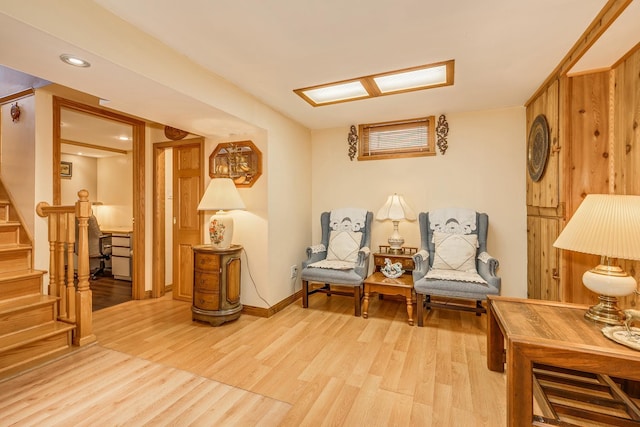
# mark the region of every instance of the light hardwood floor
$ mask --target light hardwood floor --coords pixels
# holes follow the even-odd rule
[[[368,319],[353,316],[353,300],[348,297],[317,295],[310,298],[310,307],[303,310],[299,300],[269,319],[243,315],[237,321],[218,327],[191,321],[190,304],[165,297],[155,300],[132,301],[94,312],[94,328],[99,344],[0,384],[0,425],[157,425],[376,426],[504,426],[506,417],[505,375],[488,371],[486,364],[486,315],[479,317],[472,313],[433,309],[426,319],[426,328],[410,327],[406,321],[406,306],[403,302],[372,299]]]

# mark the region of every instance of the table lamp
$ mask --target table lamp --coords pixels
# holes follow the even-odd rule
[[[390,248],[390,253],[394,254],[398,254],[402,253],[402,246],[404,242],[404,238],[399,234],[398,225],[400,220],[407,220],[412,221],[416,219],[416,216],[414,212],[401,195],[394,194],[389,196],[384,206],[380,208],[376,215],[376,220],[392,220],[393,224],[394,230],[388,241]]]
[[[640,260],[640,195],[588,194],[552,245],[557,248],[602,256],[600,265],[584,273],[583,278],[584,286],[599,295],[599,302],[588,309],[585,315],[586,319],[613,325],[621,325],[626,315],[617,307],[617,298],[629,295],[636,291],[636,280],[613,262],[612,259]]]
[[[233,234],[234,224],[233,217],[226,213],[227,210],[244,210],[245,206],[239,194],[233,181],[229,178],[213,178],[210,182],[197,208],[199,210],[218,211],[210,217],[209,228],[210,238],[212,247],[216,249],[228,249],[231,245]]]

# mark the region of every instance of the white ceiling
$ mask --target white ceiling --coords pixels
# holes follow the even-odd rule
[[[57,17],[51,21],[46,10],[30,15],[19,1],[0,5],[0,64],[110,100],[106,105],[140,117],[207,136],[227,136],[248,131],[252,126],[225,113],[225,106],[214,99],[204,99],[156,78],[166,64],[159,60],[162,49],[169,47],[179,54],[170,58],[192,68],[194,62],[208,70],[212,83],[220,77],[310,129],[341,127],[353,124],[523,105],[562,59],[605,4],[607,0],[469,0],[447,1],[415,0],[269,0],[138,0],[100,0],[74,4],[74,10],[42,0],[39,5]],[[313,108],[292,92],[297,88],[450,59],[456,60],[454,86]],[[623,35],[613,42],[618,50],[627,51],[640,40],[637,11],[640,0],[634,0],[634,14]],[[111,17],[91,22],[98,4],[135,27],[103,37],[100,33],[117,22]],[[93,65],[87,69],[72,69],[57,60],[60,53],[82,53]],[[602,56],[613,49],[605,45],[584,67],[607,67],[621,55]],[[122,58],[104,54],[104,44],[120,42]],[[164,44],[152,50],[139,29]],[[135,54],[135,64],[124,62],[125,55]],[[54,23],[62,20],[69,23],[66,27]]]

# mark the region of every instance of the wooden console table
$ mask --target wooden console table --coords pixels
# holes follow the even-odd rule
[[[533,387],[539,390],[542,382],[533,377],[537,369],[573,374],[577,371],[590,374],[592,378],[601,379],[615,389],[612,400],[602,397],[593,400],[591,407],[561,408],[560,412],[571,411],[580,414],[590,420],[598,420],[605,425],[636,425],[640,419],[636,404],[614,383],[629,379],[634,386],[640,379],[640,352],[614,342],[605,337],[601,331],[602,325],[586,320],[584,316],[587,306],[554,302],[489,296],[488,301],[487,354],[488,369],[503,373],[506,360],[507,380],[507,422],[509,426],[520,426],[531,425],[534,420],[533,407]],[[582,393],[567,391],[566,395],[584,397]],[[599,405],[608,407],[603,414],[594,407]],[[535,420],[546,424],[550,420],[536,416]],[[557,425],[558,420],[552,420],[551,425]],[[618,415],[614,417],[610,414],[617,411]]]

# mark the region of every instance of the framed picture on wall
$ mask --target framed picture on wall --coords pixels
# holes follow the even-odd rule
[[[72,176],[72,162],[69,162],[61,161],[60,168],[60,176],[64,178],[71,178]]]

